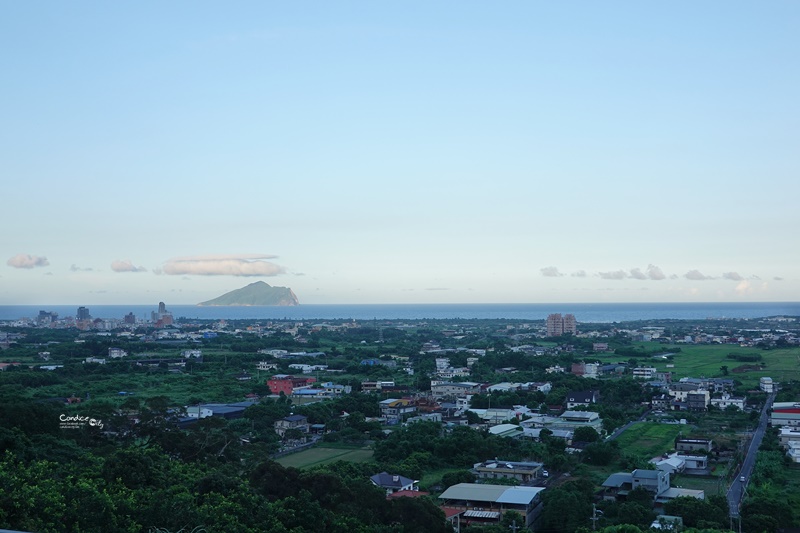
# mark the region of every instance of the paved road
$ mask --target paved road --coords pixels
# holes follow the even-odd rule
[[[727,494],[727,498],[731,516],[735,517],[739,515],[740,508],[746,486],[749,482],[754,466],[757,453],[767,427],[768,417],[767,411],[772,405],[776,395],[772,392],[767,398],[760,417],[758,426],[754,432],[747,452],[738,475],[734,476],[732,483]],[[740,476],[744,476],[746,481],[744,483],[740,481]]]

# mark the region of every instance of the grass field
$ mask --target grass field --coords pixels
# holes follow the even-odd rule
[[[697,490],[704,490],[707,496],[717,494],[725,494],[727,490],[728,486],[725,481],[716,476],[692,476],[679,474],[671,477],[671,485],[682,488]]]
[[[617,439],[621,451],[645,457],[649,459],[668,451],[674,449],[674,439],[682,432],[686,433],[686,426],[675,424],[671,425],[647,422],[641,422],[633,425],[621,434]]]
[[[340,460],[354,462],[366,462],[371,460],[373,456],[373,450],[367,447],[353,448],[331,448],[318,446],[296,453],[285,456],[277,459],[278,463],[285,467],[294,467],[300,469],[313,467],[330,463]]]
[[[727,366],[729,370],[728,378],[739,380],[748,387],[757,387],[760,377],[768,376],[780,382],[800,379],[800,348],[792,348],[765,350],[752,347],[741,347],[737,345],[664,345],[653,342],[635,343],[635,347],[641,347],[648,351],[663,351],[670,352],[679,348],[680,352],[675,352],[672,361],[656,358],[638,358],[640,364],[652,366],[661,371],[672,371],[676,380],[682,377],[723,377],[721,366]],[[733,372],[735,368],[744,365],[757,364],[741,362],[727,358],[728,354],[750,355],[757,354],[762,357],[761,364],[765,365],[763,369],[739,373]],[[621,358],[616,355],[604,355],[598,358],[604,361],[617,361]]]

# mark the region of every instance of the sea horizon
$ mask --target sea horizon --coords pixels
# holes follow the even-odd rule
[[[665,319],[690,320],[717,319],[748,319],[784,316],[800,317],[800,302],[657,302],[653,303],[555,303],[503,304],[302,304],[298,306],[224,306],[166,305],[167,309],[176,319],[221,320],[402,320],[503,319],[512,320],[542,320],[552,313],[573,314],[578,322],[601,323]],[[79,305],[0,305],[0,321],[11,321],[36,317],[40,311],[55,313],[62,318],[75,315]],[[85,305],[93,318],[120,319],[132,312],[137,319],[148,320],[159,305]]]

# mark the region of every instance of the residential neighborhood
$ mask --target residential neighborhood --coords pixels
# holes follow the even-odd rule
[[[391,501],[410,497],[435,508],[448,528],[476,531],[506,524],[537,530],[571,530],[596,523],[605,526],[626,523],[623,510],[636,504],[636,523],[644,527],[662,516],[679,518],[686,527],[702,525],[686,511],[689,499],[700,501],[722,530],[733,520],[742,521],[743,531],[762,520],[750,508],[760,501],[743,493],[732,509],[728,489],[768,482],[756,453],[795,466],[800,460],[800,384],[781,354],[800,354],[799,336],[782,321],[779,328],[740,328],[719,335],[719,323],[705,333],[696,322],[671,327],[583,324],[571,320],[514,323],[455,321],[438,324],[382,321],[379,325],[344,322],[197,323],[165,320],[163,313],[151,322],[87,323],[75,329],[74,322],[43,314],[35,320],[1,324],[3,378],[30,376],[29,401],[45,400],[64,409],[88,413],[110,400],[116,411],[97,437],[123,443],[159,425],[154,437],[166,450],[175,446],[163,438],[175,429],[190,436],[215,435],[212,445],[187,443],[173,452],[179,455],[210,453],[246,461],[256,453],[284,468],[310,468],[303,457],[328,457],[368,470],[361,479],[382,490]],[[566,497],[581,502],[577,517],[559,510],[558,501]],[[97,387],[90,376],[104,376],[113,389]],[[765,439],[759,450],[749,444],[762,429]]]

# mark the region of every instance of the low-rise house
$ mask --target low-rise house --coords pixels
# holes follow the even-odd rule
[[[370,477],[372,483],[386,491],[387,496],[402,491],[418,491],[417,481],[397,474],[390,474],[385,471]]]
[[[288,365],[288,369],[299,371],[304,374],[309,374],[314,372],[323,371],[327,370],[328,366],[326,365],[318,365],[296,364],[292,364]]]
[[[704,455],[675,454],[676,457],[684,461],[686,473],[692,473],[689,471],[707,471],[709,466],[708,456]],[[698,474],[703,472],[694,472]]]
[[[467,367],[459,367],[455,368],[451,367],[437,372],[438,376],[443,379],[448,379],[469,377],[471,370]]]
[[[113,359],[117,358],[121,358],[127,356],[127,352],[119,348],[109,348],[108,351],[108,357]]]
[[[431,393],[434,398],[455,397],[462,397],[466,395],[481,393],[480,384],[472,382],[461,382],[455,383],[454,382],[443,382],[431,382]]]
[[[381,416],[385,418],[389,424],[399,422],[415,413],[417,410],[416,402],[414,400],[405,398],[403,399],[392,399],[391,398],[379,402]]]
[[[559,438],[564,439],[567,445],[571,445],[573,439],[574,431],[570,430],[554,429],[548,429],[550,437]],[[531,439],[537,441],[541,441],[541,431],[547,428],[535,428],[523,427],[523,438]]]
[[[474,464],[473,471],[478,478],[487,480],[498,479],[514,479],[523,484],[528,484],[542,477],[543,463],[535,462],[526,462],[495,460],[492,460]]]
[[[247,408],[255,404],[252,400],[227,404],[216,403],[202,404],[195,406],[191,406],[186,408],[188,418],[204,418],[207,416],[213,416],[223,418],[227,420],[236,419],[241,417]]]
[[[469,411],[474,413],[484,422],[492,424],[498,424],[505,421],[512,420],[517,420],[531,411],[525,406],[516,406],[512,409],[499,408],[483,409],[469,409]]]
[[[669,388],[669,394],[673,399],[674,402],[686,402],[688,394],[702,389],[699,385],[691,383],[672,383]]]
[[[587,406],[598,403],[600,398],[600,394],[599,390],[590,390],[586,391],[571,391],[567,394],[565,399],[566,407],[569,410],[579,406]]]
[[[637,367],[632,370],[632,374],[635,379],[640,379],[649,380],[653,378],[657,371],[657,369],[653,367]]]
[[[671,406],[672,402],[672,397],[665,393],[653,396],[651,400],[651,408],[654,410],[669,410]]]
[[[680,383],[693,385],[699,388],[711,391],[711,392],[720,393],[729,391],[734,388],[735,384],[733,379],[723,378],[700,378],[684,377],[679,380]]]
[[[590,363],[580,362],[578,363],[573,363],[571,369],[571,373],[577,376],[588,378],[598,378],[600,365],[596,363]]]
[[[708,473],[709,464],[707,455],[694,455],[675,452],[665,456],[654,459],[650,461],[659,470],[663,470],[673,474],[677,473],[696,474],[703,474]]]
[[[671,475],[683,472],[685,469],[686,465],[685,461],[673,455],[662,458],[653,459],[649,462],[654,465],[657,470],[661,470],[667,472]]]
[[[539,487],[513,487],[501,485],[466,483],[461,483],[450,487],[441,494],[439,498],[447,508],[457,509],[463,511],[460,517],[460,522],[463,526],[499,523],[505,513],[513,510],[525,517],[525,523],[518,525],[533,529],[542,511],[541,492],[546,489]]]
[[[278,420],[274,424],[274,430],[280,437],[284,437],[285,433],[289,430],[294,429],[301,431],[303,433],[308,433],[310,429],[307,417],[303,415],[291,415]]]
[[[795,441],[800,442],[800,427],[795,427],[785,426],[780,428],[779,439],[780,445],[784,447],[788,447],[789,443]]]
[[[410,424],[418,422],[429,422],[442,423],[443,419],[442,413],[438,412],[431,412],[418,415],[407,419],[405,424]]]
[[[537,391],[541,392],[545,394],[549,393],[552,389],[552,384],[549,382],[530,382],[525,384],[524,384],[523,388],[529,391]]]
[[[704,491],[670,487],[670,473],[663,470],[649,470],[637,469],[631,473],[621,472],[610,475],[602,485],[604,487],[603,498],[609,500],[624,500],[631,491],[637,488],[643,488],[653,494],[653,501],[658,507],[675,498],[687,496],[704,499]]]
[[[278,374],[273,376],[268,380],[267,384],[272,394],[278,395],[283,392],[286,396],[290,396],[295,388],[306,387],[317,381],[315,377],[297,377],[290,375],[282,374]]]
[[[363,381],[361,384],[361,391],[367,393],[376,392],[380,392],[385,389],[388,389],[395,386],[395,382],[392,380],[386,380],[382,381]]]
[[[487,392],[507,392],[520,390],[523,386],[519,383],[515,383],[503,382],[488,386],[487,388]]]
[[[685,407],[690,411],[706,411],[710,401],[710,393],[706,390],[697,390],[687,394],[685,402]]]
[[[743,411],[745,404],[745,398],[735,398],[724,392],[721,398],[710,398],[710,404],[722,410],[723,410],[731,406],[733,406]]]
[[[710,439],[698,439],[676,438],[675,443],[675,448],[677,451],[690,452],[702,451],[707,452],[711,452],[713,445],[713,441]]]
[[[524,436],[524,430],[521,426],[514,424],[507,423],[505,424],[500,424],[490,427],[488,431],[491,435],[507,438],[520,438]]]

